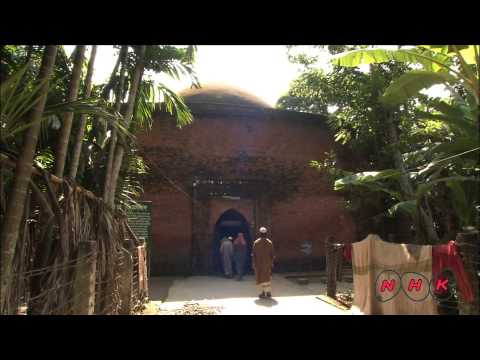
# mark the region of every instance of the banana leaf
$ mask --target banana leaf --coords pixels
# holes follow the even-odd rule
[[[411,216],[415,216],[417,212],[417,200],[409,200],[407,201],[402,201],[397,203],[388,209],[387,211],[390,216],[392,216],[398,213],[398,212],[402,212],[406,214]]]
[[[427,71],[433,71],[448,70],[451,64],[451,58],[446,54],[438,52],[436,53],[426,49],[416,48],[412,48],[410,49],[389,50],[385,49],[369,49],[355,50],[343,53],[336,56],[331,60],[333,64],[346,67],[355,67],[364,64],[382,63],[386,62],[393,61],[422,65],[423,69]]]
[[[393,178],[399,178],[402,174],[399,170],[393,169],[385,169],[387,170],[378,171],[362,172],[350,175],[347,176],[335,181],[334,186],[334,190],[341,190],[349,185],[363,185],[369,183],[374,183],[383,180]]]
[[[480,146],[479,141],[478,135],[475,133],[471,134],[471,136],[460,137],[456,138],[453,142],[448,142],[442,143],[433,147],[430,151],[431,154],[441,154],[445,155],[441,158],[445,158],[445,156],[452,156],[464,153],[465,152],[476,149]],[[472,158],[478,158],[478,152],[473,151],[462,156]],[[431,162],[436,163],[441,159],[436,159]]]
[[[416,192],[416,197],[418,201],[429,191],[433,189],[433,187],[440,183],[445,182],[458,181],[456,182],[465,181],[469,181],[480,182],[480,180],[475,177],[471,176],[472,177],[460,176],[450,176],[452,177],[447,177],[438,179],[419,185]]]
[[[430,88],[432,85],[447,83],[453,83],[457,82],[457,79],[448,73],[427,71],[414,70],[404,74],[390,84],[383,95],[380,99],[383,104],[394,105],[401,104],[410,98],[416,96],[421,90]]]

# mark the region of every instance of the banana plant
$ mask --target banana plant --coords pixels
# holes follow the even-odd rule
[[[478,195],[473,197],[472,201],[467,201],[464,181],[476,181],[474,176],[478,170],[478,153],[480,149],[478,135],[480,56],[480,45],[422,45],[418,46],[393,50],[376,48],[356,50],[340,54],[332,59],[332,64],[348,67],[355,67],[362,64],[378,64],[392,61],[406,63],[412,65],[412,70],[393,80],[379,99],[386,107],[397,107],[412,98],[419,97],[421,91],[441,83],[451,92],[450,102],[436,99],[430,103],[430,111],[417,110],[416,119],[427,119],[440,121],[452,134],[451,140],[425,147],[423,161],[416,173],[410,173],[409,177],[414,180],[417,189],[415,199],[402,199],[388,211],[392,214],[400,210],[411,214],[422,209],[420,204],[438,184],[445,183],[450,190],[451,202],[463,224],[471,222],[474,205]],[[348,185],[365,186],[365,178],[361,177]],[[456,168],[461,168],[460,172],[452,171]],[[441,173],[452,175],[440,177]],[[467,172],[471,176],[463,176]]]
[[[439,120],[454,132],[461,131],[465,136],[454,140],[469,146],[459,149],[461,153],[478,147],[479,89],[480,63],[480,45],[423,45],[412,48],[395,50],[377,49],[366,49],[356,50],[341,54],[333,58],[332,62],[337,65],[349,67],[353,67],[363,64],[381,63],[391,61],[408,63],[421,68],[409,71],[392,82],[380,98],[381,102],[387,106],[397,106],[404,103],[407,99],[418,96],[421,91],[437,84],[445,85],[452,95],[451,103],[437,100],[432,103],[433,112],[425,112],[419,111],[418,115],[426,119],[432,119]],[[455,87],[460,85],[467,92],[463,98]]]
[[[383,192],[389,194],[395,204],[386,210],[384,215],[393,216],[400,212],[415,218],[419,207],[418,206],[431,191],[439,184],[444,183],[451,190],[450,199],[463,227],[464,226],[471,225],[474,218],[474,202],[478,195],[478,190],[476,185],[470,188],[469,194],[474,196],[467,196],[467,192],[460,184],[466,182],[478,183],[480,180],[474,176],[462,176],[458,175],[438,178],[438,174],[428,177],[423,181],[417,181],[417,185],[414,199],[407,199],[402,196],[400,192],[391,189],[387,181],[398,181],[402,173],[395,169],[387,169],[381,171],[363,172],[349,175],[335,181],[334,186],[334,190],[339,191],[343,191],[354,188]],[[412,172],[408,176],[413,177],[418,175]]]
[[[455,84],[462,84],[468,92],[471,106],[478,105],[479,101],[480,45],[455,45],[433,46],[424,45],[411,48],[394,50],[381,49],[377,48],[356,50],[341,54],[332,59],[332,64],[348,67],[355,67],[362,64],[382,63],[393,61],[407,63],[421,68],[420,70],[414,69],[395,80],[385,92],[382,98],[383,103],[394,105],[403,103],[407,99],[416,95],[422,90],[437,84],[443,84],[450,88]]]

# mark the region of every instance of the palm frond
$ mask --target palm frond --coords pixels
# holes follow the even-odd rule
[[[13,137],[17,133],[24,130],[30,124],[26,124],[21,121],[24,117],[40,99],[40,91],[42,87],[48,79],[33,82],[31,85],[20,89],[20,82],[28,66],[28,64],[16,72],[8,79],[0,85],[0,141],[5,142],[7,138]]]
[[[160,108],[162,109],[164,107],[168,113],[172,115],[176,118],[178,127],[182,127],[189,124],[193,121],[193,116],[190,110],[183,100],[183,98],[161,83],[158,86],[158,90],[160,94],[161,98]]]
[[[152,124],[152,120],[153,114],[155,110],[155,88],[152,82],[142,82],[138,92],[134,112],[134,120],[132,124],[136,129],[143,130],[147,130],[151,129]]]

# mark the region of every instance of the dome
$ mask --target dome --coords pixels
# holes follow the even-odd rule
[[[240,89],[228,85],[212,84],[205,85],[198,89],[193,88],[184,90],[179,94],[185,99],[186,104],[205,104],[228,105],[247,107],[264,108],[270,108],[272,107],[259,98]]]

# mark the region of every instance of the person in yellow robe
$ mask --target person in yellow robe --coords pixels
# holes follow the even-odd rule
[[[267,238],[267,230],[264,226],[259,229],[260,237],[253,243],[252,256],[252,266],[255,272],[256,283],[259,287],[261,292],[258,298],[271,298],[271,283],[272,271],[274,260],[274,250],[272,241]]]

